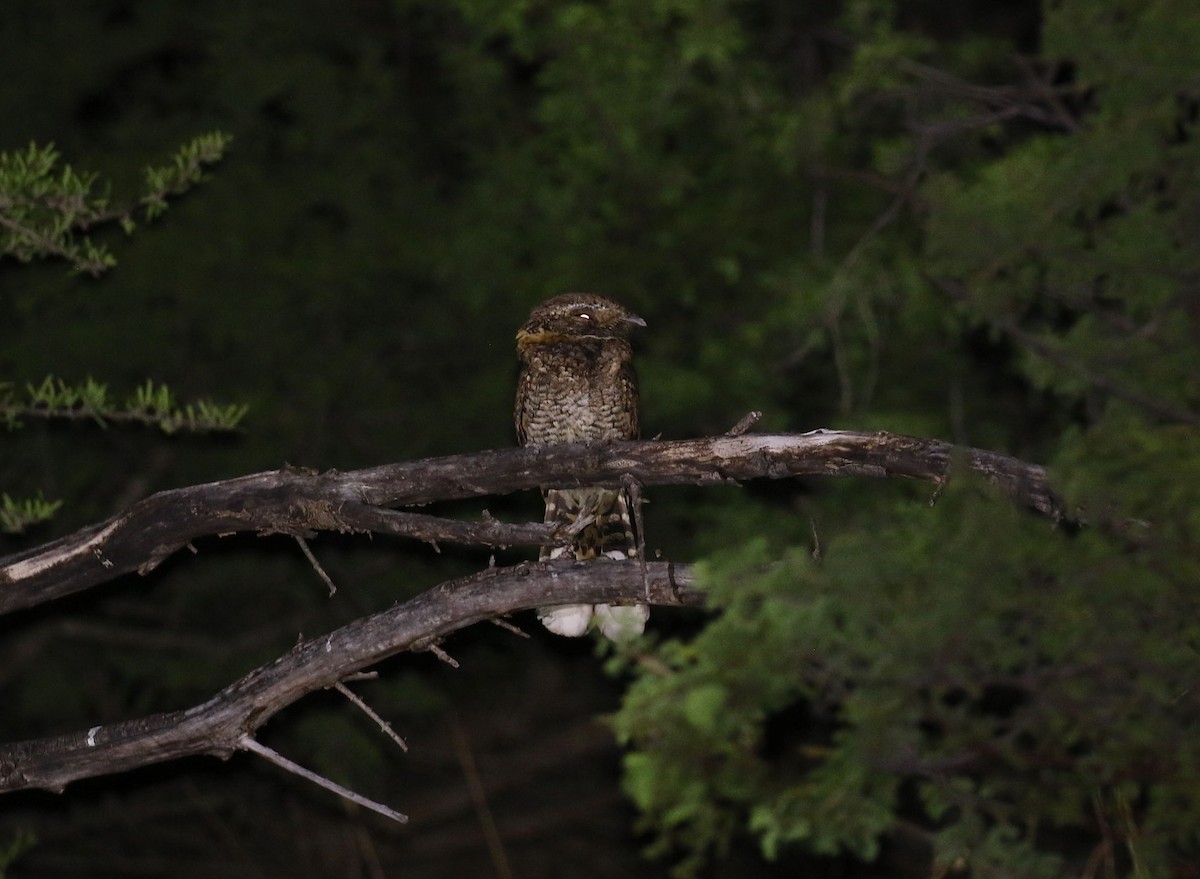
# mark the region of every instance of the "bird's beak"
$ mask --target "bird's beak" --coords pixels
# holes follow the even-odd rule
[[[642,327],[646,327],[647,325],[644,319],[637,315],[630,312],[631,313],[626,313],[622,320],[629,323]]]

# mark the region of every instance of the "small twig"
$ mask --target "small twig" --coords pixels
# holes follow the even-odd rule
[[[631,475],[627,474],[623,478],[622,482],[627,493],[634,520],[636,551],[641,570],[645,599],[650,602],[650,587],[647,569],[646,551],[642,510],[643,499],[641,483]]]
[[[433,654],[442,661],[456,669],[460,668],[460,664],[443,649],[436,644],[431,643],[425,649]]]
[[[468,739],[455,711],[451,709],[448,713],[449,724],[455,752],[463,772],[474,807],[497,875],[503,879],[510,879],[513,875],[494,816],[487,801],[486,791],[482,782]]]
[[[309,547],[306,540],[299,535],[295,535],[294,538],[315,570],[328,587],[330,597],[337,592],[337,588],[331,579],[325,571]]]
[[[367,798],[305,768],[258,742],[248,734],[238,740],[239,747],[257,754],[288,772],[295,774],[348,800],[400,823],[408,823],[407,816],[387,806]]]
[[[816,524],[815,518],[810,518],[810,525],[812,540],[812,547],[811,556],[813,560],[818,562],[822,561],[823,555],[819,535]]]
[[[380,716],[358,696],[340,681],[334,684],[334,688],[377,723],[383,732],[387,735],[404,751],[408,752],[408,746],[404,739],[397,734],[389,723]]]
[[[360,823],[356,823],[353,832],[355,841],[362,858],[367,876],[371,879],[386,879],[386,874],[381,861],[379,852],[368,829]]]
[[[740,436],[748,432],[762,417],[763,413],[757,410],[752,410],[745,415],[731,428],[727,431],[725,435],[731,437],[735,437]]]
[[[1013,60],[1025,75],[1034,89],[1051,108],[1054,116],[1066,131],[1076,133],[1081,129],[1078,121],[1071,113],[1047,78],[1039,74],[1032,63],[1026,58],[1018,54],[1013,56]]]
[[[564,523],[556,528],[552,535],[556,545],[569,545],[573,542],[573,538],[596,521],[596,516],[592,513],[581,513],[577,518],[568,524]]]
[[[674,563],[667,562],[667,577],[671,596],[676,599],[680,598],[682,591],[679,584],[676,580],[675,575],[675,568]]]
[[[516,625],[503,618],[492,617],[489,622],[518,636],[527,639],[531,637],[529,634]]]

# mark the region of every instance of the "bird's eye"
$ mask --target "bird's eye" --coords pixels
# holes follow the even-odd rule
[[[586,321],[591,321],[592,317],[591,313],[587,312],[579,312],[576,316],[581,320]]]

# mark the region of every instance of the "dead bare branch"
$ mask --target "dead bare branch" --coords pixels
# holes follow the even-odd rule
[[[137,767],[195,755],[210,755],[226,759],[246,746],[246,740],[275,714],[312,691],[335,686],[339,681],[396,653],[422,649],[463,627],[512,612],[556,603],[644,601],[642,571],[639,562],[561,560],[493,569],[441,584],[389,610],[359,619],[325,635],[303,642],[281,657],[248,673],[200,705],[54,737],[0,745],[0,792],[38,787],[61,792],[73,780],[121,772]],[[704,596],[694,588],[692,568],[663,562],[647,564],[652,604],[671,606],[699,606]]]
[[[0,560],[0,614],[25,608],[83,590],[131,572],[148,573],[174,552],[199,538],[244,531],[309,537],[317,531],[400,533],[420,539],[498,545],[550,545],[570,539],[545,525],[455,521],[388,508],[512,492],[550,485],[597,484],[619,487],[632,477],[641,485],[735,483],[750,479],[825,476],[907,477],[941,484],[953,459],[988,479],[1019,503],[1058,521],[1067,515],[1041,467],[985,450],[957,448],[948,442],[884,433],[817,430],[803,434],[751,434],[672,441],[624,442],[601,446],[573,445],[503,449],[392,464],[356,471],[313,474],[290,468],[161,492],[146,498],[115,517],[39,547]]]
[[[405,740],[398,734],[394,730],[390,723],[385,720],[360,697],[348,688],[343,681],[335,683],[334,688],[375,722],[385,734],[395,742],[402,751],[408,752],[408,746]]]
[[[407,823],[407,816],[385,805],[369,799],[292,761],[270,748],[263,745],[248,735],[239,740],[239,747],[256,754],[285,770],[333,792],[349,801],[376,812],[400,823]]]
[[[337,591],[337,587],[324,569],[311,550],[307,542],[303,537],[296,535],[295,539],[304,554],[316,572],[327,586],[331,598]]]

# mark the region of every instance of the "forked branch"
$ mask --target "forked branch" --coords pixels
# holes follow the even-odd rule
[[[799,435],[755,435],[744,432],[753,424],[754,413],[727,435],[686,441],[624,442],[601,446],[527,447],[419,460],[346,473],[280,470],[154,494],[108,521],[0,561],[0,613],[34,605],[134,572],[147,573],[172,553],[198,539],[240,531],[288,534],[300,541],[319,531],[387,533],[425,540],[497,545],[569,543],[572,535],[547,525],[500,523],[485,513],[480,522],[465,522],[390,509],[399,506],[572,484],[624,486],[735,483],[750,479],[807,476],[908,477],[943,485],[954,467],[981,474],[1017,502],[1056,520],[1066,516],[1042,468],[999,454],[904,436],[819,430]],[[338,685],[344,678],[401,651],[429,651],[453,663],[437,642],[459,628],[521,610],[551,604],[637,602],[677,606],[702,604],[689,567],[644,560],[633,561],[547,562],[486,571],[438,586],[407,602],[301,644],[277,660],[252,671],[201,705],[46,739],[0,745],[0,792],[28,788],[62,789],[71,781],[192,755],[228,756],[247,748],[303,772],[258,746],[253,734],[276,713],[311,691]]]
[[[125,771],[145,765],[199,754],[228,758],[276,713],[310,692],[332,686],[351,674],[399,652],[428,650],[449,633],[478,622],[547,603],[645,601],[642,566],[636,562],[562,560],[496,568],[436,586],[409,601],[300,644],[275,661],[259,667],[199,705],[50,738],[0,745],[0,792],[39,787],[59,791],[74,780]],[[691,567],[656,562],[645,565],[651,600],[655,605],[698,606],[704,598],[694,587]]]
[[[942,484],[955,464],[984,476],[1019,503],[1056,520],[1066,517],[1063,506],[1051,490],[1045,469],[995,452],[956,447],[947,442],[889,434],[818,430],[803,434],[741,434],[689,440],[624,442],[601,446],[574,445],[504,449],[406,462],[349,472],[316,473],[287,469],[161,492],[138,502],[118,516],[45,545],[0,560],[0,614],[24,608],[80,591],[130,572],[147,573],[174,552],[201,538],[242,531],[307,536],[320,531],[389,533],[423,540],[494,545],[550,545],[569,542],[569,537],[541,524],[506,524],[487,517],[480,522],[463,522],[389,508],[506,493],[551,485],[591,484],[619,486],[631,479],[641,485],[734,483],[751,479],[808,476],[906,477]]]

